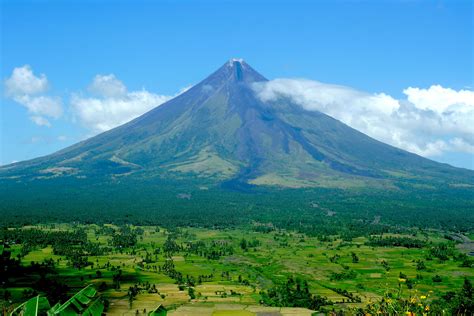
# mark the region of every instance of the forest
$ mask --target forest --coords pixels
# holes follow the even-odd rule
[[[46,298],[52,307],[68,302],[90,284],[96,289],[104,314],[149,314],[158,307],[172,315],[185,315],[190,309],[197,315],[227,315],[235,309],[238,316],[262,313],[310,315],[318,312],[343,315],[372,314],[414,313],[468,315],[473,311],[472,303],[474,218],[472,211],[474,203],[469,189],[400,187],[394,191],[345,190],[312,188],[294,190],[257,187],[247,190],[229,190],[199,182],[149,182],[117,181],[105,189],[92,180],[85,179],[83,192],[70,188],[66,180],[59,178],[55,181],[28,184],[31,196],[20,195],[19,185],[8,181],[1,192],[0,240],[3,247],[0,299],[5,314],[34,297]]]

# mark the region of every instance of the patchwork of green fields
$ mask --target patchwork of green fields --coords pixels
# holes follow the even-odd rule
[[[58,224],[23,227],[22,230],[35,229],[46,231],[71,231],[80,229],[86,232],[87,241],[106,251],[100,255],[86,255],[88,264],[76,268],[68,256],[55,254],[52,244],[42,248],[35,247],[21,256],[23,244],[10,244],[11,258],[21,257],[21,266],[26,267],[52,259],[55,268],[46,277],[67,285],[69,294],[92,282],[110,304],[108,310],[110,314],[133,315],[138,312],[151,311],[160,303],[169,308],[172,315],[256,315],[260,313],[274,313],[284,315],[311,315],[311,310],[262,306],[260,293],[293,278],[307,281],[310,292],[328,298],[333,304],[328,309],[343,309],[362,306],[378,300],[389,292],[406,297],[426,297],[426,302],[439,297],[448,291],[459,289],[466,278],[473,280],[474,274],[473,268],[461,267],[461,262],[455,258],[460,253],[451,245],[452,256],[442,260],[431,255],[431,249],[437,245],[452,243],[439,232],[431,231],[383,235],[387,237],[407,238],[422,241],[424,246],[420,248],[370,246],[366,236],[344,241],[336,236],[330,236],[324,240],[298,233],[276,229],[264,232],[250,228],[216,230],[197,228],[177,229],[170,231],[153,226],[129,227],[132,232],[139,230],[135,245],[124,247],[114,245],[114,236],[122,234],[119,227],[112,226]],[[4,290],[12,293],[9,301],[2,300],[3,305],[18,305],[27,295],[25,291],[33,288],[41,276],[33,273],[10,277]],[[131,300],[129,292],[132,287],[138,288],[138,293]],[[174,266],[173,273],[163,268],[171,262]],[[155,285],[156,293],[147,289],[151,285]],[[121,274],[118,283],[115,279],[119,269]]]

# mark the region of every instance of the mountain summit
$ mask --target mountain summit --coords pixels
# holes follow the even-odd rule
[[[244,185],[268,185],[284,187],[310,187],[314,186],[347,188],[364,186],[391,187],[394,182],[463,184],[472,183],[473,172],[438,163],[377,141],[322,113],[315,111],[308,111],[287,99],[265,102],[258,97],[255,89],[268,80],[241,59],[231,59],[208,77],[182,94],[135,119],[123,125],[50,155],[36,159],[0,167],[0,178],[19,181],[68,177],[72,179],[96,178],[116,179],[121,177],[146,178],[200,179],[225,186]]]

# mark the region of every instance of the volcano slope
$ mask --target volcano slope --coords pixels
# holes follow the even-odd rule
[[[47,156],[0,167],[2,210],[6,214],[15,214],[20,209],[27,213],[45,215],[63,213],[73,216],[99,209],[98,217],[111,212],[145,217],[158,210],[182,221],[180,210],[186,210],[188,222],[192,218],[199,221],[201,212],[230,212],[244,218],[297,210],[296,214],[323,214],[328,207],[360,216],[371,217],[383,211],[383,218],[393,221],[426,217],[421,222],[443,222],[437,214],[445,214],[448,222],[455,218],[472,220],[474,172],[435,162],[375,140],[320,112],[306,110],[286,98],[265,102],[256,95],[255,88],[268,80],[242,60],[233,58],[208,77],[182,94],[125,124]]]

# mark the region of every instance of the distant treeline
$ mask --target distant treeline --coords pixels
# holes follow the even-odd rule
[[[423,241],[418,239],[406,237],[379,237],[370,237],[370,239],[365,243],[370,246],[389,247],[396,247],[417,248],[421,248],[427,244]]]
[[[146,225],[158,225],[164,227],[187,227],[230,228],[258,222],[272,224],[256,228],[262,231],[271,231],[274,227],[298,231],[313,236],[341,235],[346,241],[358,236],[394,232],[394,227],[409,227],[432,228],[462,232],[472,231],[474,226],[474,201],[471,190],[465,189],[414,190],[409,187],[400,186],[399,190],[377,191],[355,190],[351,191],[319,188],[295,189],[275,189],[256,187],[248,191],[231,191],[210,185],[206,186],[201,183],[179,182],[135,181],[122,179],[103,184],[93,179],[83,179],[79,188],[76,182],[73,187],[67,177],[52,181],[27,181],[23,183],[0,182],[0,200],[1,226],[9,226],[53,222],[76,222],[100,224],[106,223]],[[180,194],[185,194],[190,198],[182,199]]]

